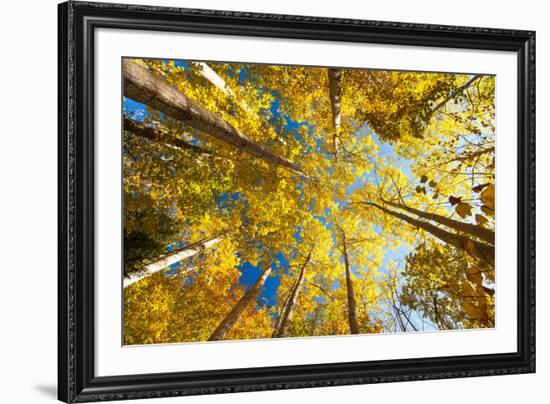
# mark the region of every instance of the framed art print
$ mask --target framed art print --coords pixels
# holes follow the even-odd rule
[[[59,399],[66,402],[109,400],[534,372],[535,167],[534,32],[463,27],[97,3],[69,2],[59,4]]]

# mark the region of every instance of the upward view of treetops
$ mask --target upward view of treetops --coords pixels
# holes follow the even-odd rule
[[[125,345],[140,344],[255,339],[488,328],[495,327],[495,202],[495,77],[485,75],[390,71],[379,70],[124,58],[123,62],[123,151],[124,299],[123,333]]]

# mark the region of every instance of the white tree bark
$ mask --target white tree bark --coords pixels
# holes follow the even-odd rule
[[[341,121],[341,71],[337,69],[328,69],[328,74],[329,88],[330,98],[334,129],[333,138],[334,156],[335,154],[336,159],[339,153],[339,136]]]
[[[207,249],[220,242],[221,238],[218,237],[196,244],[177,252],[162,258],[149,264],[144,267],[143,271],[136,273],[124,278],[123,287],[125,288],[151,275],[168,267],[173,264],[193,256],[206,249]]]
[[[213,85],[229,97],[234,99],[237,104],[245,111],[250,115],[264,123],[262,118],[256,113],[250,107],[242,98],[238,97],[231,87],[228,86],[224,79],[217,74],[207,63],[201,62],[192,62],[191,64],[196,67],[198,72],[207,80]],[[286,145],[287,143],[284,139],[280,138],[278,139],[282,144]]]
[[[228,87],[224,79],[219,76],[207,63],[201,62],[192,62],[191,64],[196,67],[199,73],[212,84],[220,90],[227,95],[231,97],[235,97],[235,93],[232,89]]]

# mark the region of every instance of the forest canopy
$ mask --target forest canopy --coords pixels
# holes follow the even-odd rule
[[[495,319],[495,77],[486,75],[149,59],[123,59],[123,224],[124,344],[136,344],[429,331],[494,327]]]

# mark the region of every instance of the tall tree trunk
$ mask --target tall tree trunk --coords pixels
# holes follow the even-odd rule
[[[248,306],[254,300],[261,294],[266,280],[271,272],[271,266],[267,266],[258,279],[254,284],[237,303],[229,313],[222,321],[211,335],[208,340],[211,341],[223,340],[239,318],[241,314]]]
[[[240,107],[250,115],[257,119],[261,122],[263,128],[267,129],[264,121],[261,116],[248,105],[244,99],[240,98],[230,86],[228,86],[224,79],[220,76],[205,62],[192,62],[192,65],[196,67],[198,72],[213,85],[229,97],[233,99]],[[287,142],[282,138],[277,139],[283,144],[287,145]]]
[[[481,226],[454,220],[438,214],[425,212],[421,211],[417,209],[393,202],[385,201],[384,202],[394,207],[405,210],[423,218],[437,222],[453,229],[476,237],[484,241],[494,245],[495,241],[495,237],[494,232]]]
[[[251,109],[244,100],[238,98],[236,94],[233,89],[228,86],[224,79],[215,72],[207,63],[203,62],[192,62],[192,65],[195,66],[200,74],[213,85],[229,97],[233,98],[246,112],[258,116]]]
[[[143,270],[125,277],[123,281],[123,287],[125,288],[149,276],[170,266],[171,265],[193,256],[206,249],[207,249],[221,241],[221,237],[217,237],[215,238],[207,239],[190,245],[174,253],[164,257],[149,264],[144,267]]]
[[[207,63],[203,62],[191,62],[192,65],[197,68],[198,73],[201,75],[213,85],[221,91],[228,96],[235,98],[235,94],[233,90],[226,84],[225,80],[216,73]]]
[[[136,121],[126,116],[123,119],[124,130],[132,133],[137,136],[156,142],[164,143],[180,149],[186,149],[201,154],[210,154],[213,152],[206,148],[200,147],[176,137],[167,135],[160,130],[157,129]]]
[[[437,299],[436,295],[433,295],[432,298],[434,306],[434,315],[436,324],[440,330],[443,329],[447,329],[447,328],[443,322],[441,321],[439,313]]]
[[[360,332],[357,317],[356,301],[355,296],[353,285],[353,281],[352,274],[349,262],[349,258],[347,248],[347,243],[344,232],[342,232],[342,240],[343,252],[345,267],[346,280],[347,296],[348,316],[348,320],[351,334],[359,334]]]
[[[160,78],[156,77],[145,69],[128,59],[123,59],[124,91],[125,96],[139,102],[144,103],[157,110],[165,113],[169,116],[200,130],[218,140],[261,159],[275,166],[279,165],[290,169],[300,175],[307,178],[299,166],[285,158],[274,153],[266,147],[251,139],[224,120],[213,114],[200,104],[181,93]]]
[[[301,268],[298,278],[295,283],[292,290],[290,297],[286,303],[282,316],[278,324],[277,329],[273,336],[276,337],[283,337],[288,327],[289,322],[292,318],[295,307],[296,307],[297,299],[303,286],[305,279],[306,268],[310,260],[313,248],[309,253]]]
[[[472,240],[464,236],[448,232],[429,223],[415,219],[403,214],[391,210],[372,202],[364,202],[368,205],[373,206],[386,213],[402,220],[417,228],[422,229],[433,235],[443,241],[466,252],[473,257],[486,262],[493,266],[494,266],[494,246],[480,242]]]
[[[337,159],[339,152],[339,135],[341,123],[341,70],[337,69],[328,69],[328,77],[330,97],[334,131],[333,135],[333,139],[334,155]]]
[[[272,334],[272,338],[275,338],[276,336],[277,331],[279,328],[285,311],[292,294],[294,287],[292,287],[288,292],[286,297],[282,305],[277,311],[277,321],[275,327],[275,328]]]

